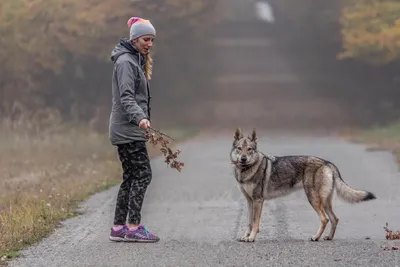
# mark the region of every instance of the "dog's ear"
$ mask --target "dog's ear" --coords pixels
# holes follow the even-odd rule
[[[234,142],[238,141],[239,139],[243,138],[243,134],[240,128],[237,128],[234,134]]]
[[[248,137],[252,142],[257,143],[258,140],[255,128],[254,128],[250,135]]]

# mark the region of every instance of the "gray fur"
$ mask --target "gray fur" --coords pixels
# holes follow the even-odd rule
[[[257,147],[257,135],[255,129],[251,132],[249,136],[245,137],[239,127],[235,132],[232,147],[230,153],[230,157],[234,171],[234,176],[238,184],[240,189],[247,201],[249,218],[248,226],[243,237],[239,238],[239,241],[253,242],[259,230],[259,226],[263,203],[264,201],[287,195],[295,191],[304,190],[311,205],[316,211],[320,217],[321,225],[316,234],[310,239],[317,242],[325,228],[329,218],[332,224],[331,231],[329,235],[325,237],[325,240],[331,240],[334,235],[338,221],[338,219],[333,212],[331,203],[333,192],[335,188],[342,199],[350,203],[371,200],[376,198],[373,193],[366,191],[356,190],[350,187],[344,182],[336,165],[326,160],[314,156],[302,155],[274,156],[266,155],[259,151]]]

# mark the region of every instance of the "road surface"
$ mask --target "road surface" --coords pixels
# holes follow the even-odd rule
[[[16,267],[119,266],[213,266],[391,266],[400,266],[400,251],[383,251],[383,246],[391,246],[397,243],[386,241],[383,227],[387,221],[394,228],[400,228],[400,176],[393,156],[386,152],[367,152],[363,146],[347,143],[333,136],[314,136],[313,131],[306,135],[301,135],[293,129],[310,129],[315,126],[321,127],[331,132],[332,128],[353,123],[345,109],[332,101],[318,97],[302,83],[301,78],[290,68],[290,60],[279,52],[278,45],[268,33],[268,25],[276,19],[264,5],[253,1],[221,0],[219,9],[225,12],[218,27],[212,40],[215,44],[215,65],[215,93],[210,102],[203,105],[204,111],[196,111],[201,120],[211,121],[219,129],[226,128],[230,131],[208,132],[179,146],[182,150],[181,159],[187,164],[182,174],[166,167],[161,157],[152,161],[154,178],[147,192],[143,208],[143,223],[162,238],[157,244],[141,244],[113,243],[108,240],[118,186],[95,195],[83,204],[84,214],[66,221],[53,235],[23,252],[22,257],[9,264]],[[259,130],[259,147],[264,153],[276,155],[293,154],[313,154],[335,162],[340,168],[345,181],[355,188],[370,190],[376,194],[377,200],[356,205],[345,204],[335,196],[334,209],[340,219],[335,238],[331,241],[309,242],[308,238],[315,233],[319,225],[318,217],[302,192],[268,202],[264,206],[261,222],[261,230],[255,243],[238,243],[235,238],[244,231],[246,216],[245,203],[231,173],[229,153],[235,126],[242,126],[247,133],[253,126]],[[273,132],[265,132],[262,128],[273,129]]]
[[[367,152],[363,146],[344,142],[333,137],[286,136],[260,133],[260,149],[266,153],[278,155],[285,154],[313,154],[324,157],[338,164],[346,181],[353,187],[370,190],[377,195],[377,200],[355,205],[344,203],[335,196],[334,209],[340,220],[335,239],[331,241],[311,242],[307,240],[318,228],[318,218],[302,192],[266,203],[262,216],[261,230],[255,243],[238,243],[235,238],[244,231],[246,216],[245,203],[239,192],[232,175],[228,156],[231,140],[229,134],[223,133],[214,137],[210,135],[179,145],[183,152],[181,158],[186,164],[186,169],[181,173],[168,169],[160,157],[152,162],[154,170],[154,179],[148,191],[143,208],[143,222],[153,231],[160,235],[161,241],[155,244],[114,243],[108,240],[109,229],[111,225],[117,187],[94,196],[83,205],[85,214],[68,220],[52,235],[40,243],[23,252],[23,257],[14,261],[10,266],[58,266],[219,266],[400,266],[400,251],[384,251],[382,247],[397,243],[384,240],[384,222],[398,228],[400,219],[400,197],[398,193],[400,182],[398,171],[392,155],[386,152]]]

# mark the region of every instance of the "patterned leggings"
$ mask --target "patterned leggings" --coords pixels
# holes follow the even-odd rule
[[[128,218],[128,224],[140,224],[141,218],[141,209],[146,190],[152,179],[152,172],[145,142],[139,141],[118,145],[118,152],[119,158],[122,164],[123,174],[123,179],[117,197],[114,220],[114,225],[124,225]]]

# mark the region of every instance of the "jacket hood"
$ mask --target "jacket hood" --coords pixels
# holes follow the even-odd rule
[[[140,66],[144,66],[146,60],[144,56],[140,54],[136,48],[130,42],[127,38],[122,38],[112,51],[111,54],[111,60],[112,60],[114,64],[118,58],[122,55],[128,53],[132,55],[139,64]]]

